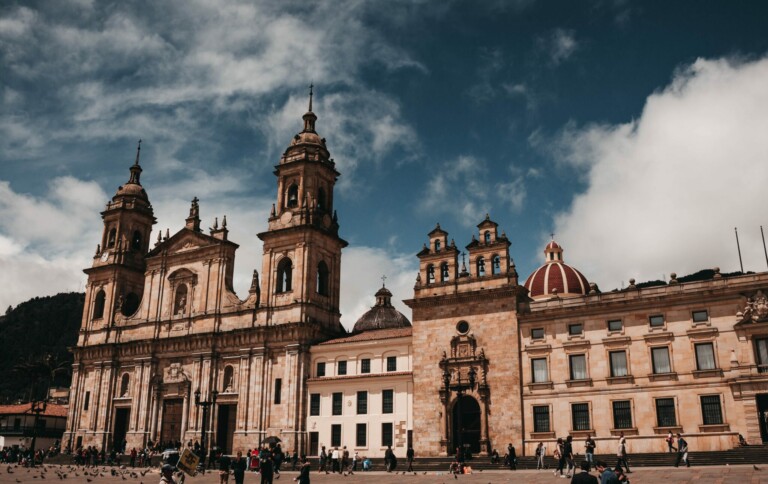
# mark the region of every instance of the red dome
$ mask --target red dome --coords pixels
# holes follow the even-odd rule
[[[562,259],[563,248],[553,241],[545,247],[545,264],[540,267],[529,276],[524,285],[529,292],[529,296],[534,299],[544,299],[552,297],[556,294],[560,297],[566,297],[586,295],[589,291],[589,284],[587,278],[576,269],[564,263]]]

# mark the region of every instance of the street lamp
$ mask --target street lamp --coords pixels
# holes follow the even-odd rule
[[[463,432],[461,420],[462,413],[461,404],[463,396],[469,391],[474,391],[476,384],[476,379],[477,373],[473,365],[468,372],[468,381],[462,381],[461,369],[456,369],[456,383],[451,385],[452,375],[453,371],[448,369],[446,365],[443,372],[443,382],[448,393],[455,391],[457,395],[457,427],[459,449],[463,452]]]
[[[213,390],[206,401],[201,401],[201,392],[199,388],[194,392],[195,401],[195,405],[202,408],[201,439],[201,452],[200,461],[204,470],[205,466],[205,459],[208,454],[207,447],[206,430],[210,407],[216,404],[218,394],[218,390]]]
[[[36,400],[31,402],[31,411],[35,416],[33,426],[33,432],[31,446],[31,466],[35,468],[36,457],[35,459],[36,445],[36,439],[38,430],[39,422],[39,415],[45,412],[47,407],[47,400]]]

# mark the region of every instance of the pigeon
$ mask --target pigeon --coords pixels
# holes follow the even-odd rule
[[[92,479],[88,478],[87,479],[86,478],[87,482],[92,482]]]

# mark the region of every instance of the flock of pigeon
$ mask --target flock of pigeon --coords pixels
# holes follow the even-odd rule
[[[84,476],[87,482],[92,482],[93,478],[106,476],[119,477],[123,480],[142,478],[149,473],[156,472],[149,468],[139,471],[128,469],[123,465],[119,469],[113,468],[100,467],[65,466],[47,466],[43,465],[32,468],[26,468],[15,465],[8,465],[6,471],[9,474],[20,474],[21,479],[16,476],[15,483],[30,482],[29,478],[42,480],[53,479],[65,480],[74,477],[79,478]],[[53,473],[53,477],[48,475]],[[144,484],[142,480],[139,484]],[[22,472],[26,469],[26,473]]]

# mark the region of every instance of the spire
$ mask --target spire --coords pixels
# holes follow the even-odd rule
[[[315,132],[315,123],[318,117],[312,112],[313,96],[313,83],[308,87],[310,88],[309,101],[309,108],[307,112],[303,116],[304,123],[304,127],[303,132]]]
[[[194,197],[191,203],[190,211],[189,212],[189,216],[186,220],[186,228],[199,232],[201,231],[200,228],[199,205],[199,199],[196,197]]]
[[[308,112],[312,112],[313,108],[312,104],[313,102],[313,83],[311,83],[309,87],[310,91],[309,96],[309,105]]]
[[[130,171],[131,174],[128,183],[131,184],[140,185],[140,176],[142,169],[139,163],[140,157],[140,152],[142,140],[140,139],[138,142],[135,163],[131,166]]]

